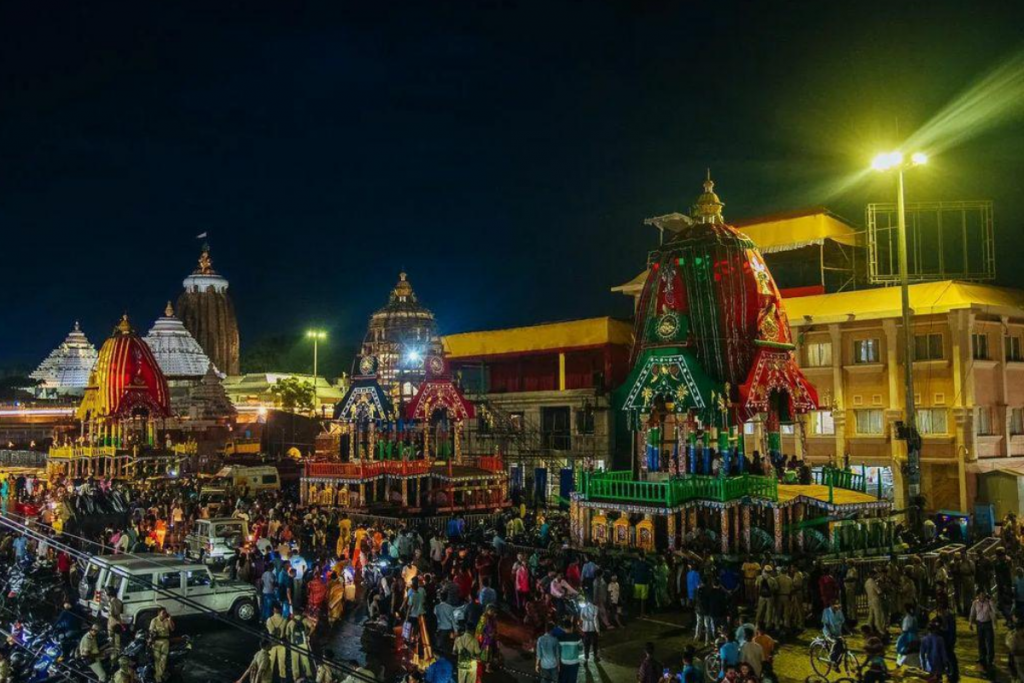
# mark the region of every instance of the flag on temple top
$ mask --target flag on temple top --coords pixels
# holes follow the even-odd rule
[[[196,236],[196,239],[201,239],[206,238],[208,233],[206,232],[204,232]]]

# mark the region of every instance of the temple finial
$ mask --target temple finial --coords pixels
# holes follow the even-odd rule
[[[171,301],[168,300],[164,311],[166,317],[172,317],[174,314],[174,312]]]

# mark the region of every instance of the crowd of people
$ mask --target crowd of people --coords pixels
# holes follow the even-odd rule
[[[980,667],[995,672],[995,624],[1006,622],[1010,665],[1024,661],[1024,628],[1015,628],[1024,612],[1024,585],[1019,526],[1013,517],[1003,521],[1002,548],[992,556],[964,551],[824,563],[812,557],[795,557],[782,564],[767,555],[734,561],[693,547],[672,553],[647,554],[604,549],[584,553],[569,547],[566,515],[516,507],[481,524],[456,517],[437,527],[416,519],[404,521],[359,517],[333,507],[305,507],[278,491],[228,497],[215,503],[203,499],[196,483],[139,487],[99,480],[54,483],[45,493],[18,494],[50,514],[76,521],[64,525],[63,541],[92,553],[185,553],[182,540],[198,519],[229,515],[247,521],[251,538],[225,564],[229,578],[252,583],[260,595],[259,616],[266,639],[241,679],[254,682],[368,680],[375,676],[355,661],[337,663],[327,645],[333,627],[353,611],[368,630],[395,637],[413,681],[474,683],[506,665],[502,654],[514,649],[532,653],[534,673],[545,681],[575,683],[581,665],[600,662],[608,633],[654,611],[681,612],[693,623],[692,643],[678,653],[658,652],[648,643],[637,673],[639,683],[703,681],[712,665],[719,680],[746,683],[773,680],[773,664],[780,648],[796,642],[808,627],[820,629],[838,657],[850,632],[864,636],[865,680],[883,680],[892,660],[956,682],[961,668],[956,655],[957,624],[965,619],[976,633]],[[52,557],[70,588],[77,567],[65,551],[7,533],[0,545],[0,555],[23,562],[32,552]],[[123,522],[84,520],[72,498],[116,496],[126,501]],[[115,595],[110,597],[106,629],[111,638],[121,630]],[[108,668],[118,676],[122,667],[114,648]],[[154,653],[159,660],[163,633],[153,633]],[[92,651],[94,644],[85,634],[80,649]],[[173,621],[155,627],[173,631]]]

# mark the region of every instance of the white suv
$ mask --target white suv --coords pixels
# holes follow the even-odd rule
[[[170,555],[95,555],[86,564],[79,585],[79,603],[95,616],[106,613],[106,589],[112,586],[124,605],[124,618],[139,628],[146,629],[161,607],[166,608],[172,617],[207,614],[211,611],[232,616],[241,621],[250,621],[257,616],[257,594],[254,587],[243,582],[222,580],[213,577],[206,565],[180,560]],[[188,602],[181,602],[177,597],[186,598]]]
[[[189,558],[199,560],[218,569],[222,569],[233,556],[236,549],[244,548],[249,540],[247,523],[244,519],[229,517],[196,520],[192,532],[185,537],[186,553]]]

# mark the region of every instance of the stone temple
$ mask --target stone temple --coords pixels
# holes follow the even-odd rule
[[[229,282],[213,269],[208,245],[204,245],[196,269],[183,282],[185,291],[179,296],[177,303],[178,318],[220,372],[230,375],[240,375],[240,339],[234,305],[228,293]]]

